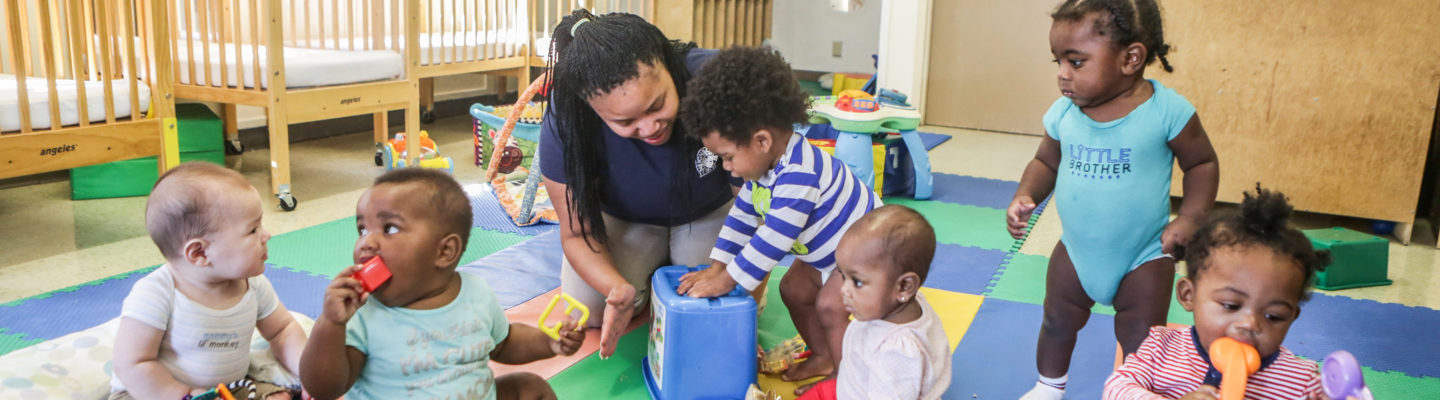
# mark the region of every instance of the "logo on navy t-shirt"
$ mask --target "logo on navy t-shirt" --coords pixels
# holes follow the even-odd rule
[[[718,160],[718,156],[707,149],[709,148],[701,147],[697,152],[695,160],[695,167],[699,177],[704,177],[713,171]]]
[[[1071,155],[1068,165],[1071,174],[1075,176],[1093,179],[1119,179],[1122,175],[1131,174],[1130,156],[1132,148],[1101,148],[1087,147],[1083,145],[1071,145]]]

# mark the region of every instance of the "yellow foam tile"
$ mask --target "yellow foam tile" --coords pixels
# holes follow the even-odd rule
[[[931,306],[939,315],[950,346],[952,354],[972,323],[984,298],[981,296],[922,287],[921,291]],[[782,380],[779,374],[759,374],[757,385],[764,390],[772,390],[781,395],[781,399],[788,400],[796,398],[793,393],[799,386],[820,380],[817,378],[796,382],[787,382]]]
[[[938,313],[945,330],[952,354],[970,327],[984,299],[982,296],[921,287],[921,291],[931,306]]]

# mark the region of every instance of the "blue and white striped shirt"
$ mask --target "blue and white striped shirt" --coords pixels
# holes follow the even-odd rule
[[[789,252],[823,272],[835,267],[834,253],[841,237],[851,224],[867,212],[881,205],[881,201],[875,192],[853,175],[846,166],[798,134],[792,133],[787,150],[772,170],[759,180],[745,182],[726,221],[711,255],[712,259],[726,264],[728,273],[743,287],[752,291],[772,268]]]

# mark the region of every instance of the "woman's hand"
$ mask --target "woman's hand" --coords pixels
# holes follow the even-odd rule
[[[606,299],[606,306],[602,316],[600,357],[604,359],[613,355],[617,345],[619,337],[624,334],[634,314],[636,290],[633,286],[627,283],[613,287]]]

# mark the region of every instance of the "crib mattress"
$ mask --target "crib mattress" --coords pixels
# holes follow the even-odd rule
[[[83,85],[86,94],[87,106],[83,113],[88,122],[105,121],[104,86],[103,81],[56,80],[59,102],[59,118],[60,126],[79,124],[82,113],[80,109],[77,94],[77,85]],[[46,79],[31,77],[26,79],[26,89],[28,96],[31,129],[50,129],[55,122],[48,105],[49,93]],[[19,94],[14,75],[0,74],[0,132],[19,131],[21,127],[19,100]],[[130,116],[137,110],[132,110],[130,102],[130,86],[126,80],[114,80],[112,86],[116,119]],[[142,82],[137,86],[140,111],[148,110],[150,102],[150,88]]]
[[[339,85],[390,79],[401,76],[404,69],[404,60],[401,54],[391,51],[355,51],[284,47],[286,88],[298,88]],[[248,44],[240,44],[241,59],[237,62],[235,44],[210,43],[208,61],[210,72],[208,79],[200,64],[206,59],[202,44],[196,41],[193,51],[196,62],[195,77],[191,77],[190,64],[192,50],[185,39],[176,40],[174,53],[179,61],[179,67],[174,73],[181,83],[219,86],[221,66],[219,52],[224,50],[227,86],[236,86],[243,75],[244,87],[255,88],[255,46]],[[267,65],[268,56],[266,46],[258,46],[259,62],[261,73],[260,84],[262,88],[269,88]],[[240,73],[235,73],[238,65]]]

